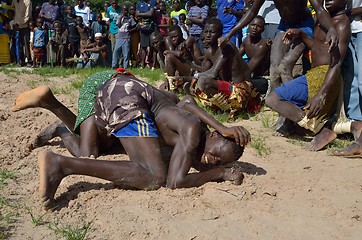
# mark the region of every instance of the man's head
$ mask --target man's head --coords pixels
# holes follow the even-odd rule
[[[102,17],[101,13],[96,13],[96,16],[95,17],[97,22],[100,23],[102,22]]]
[[[261,37],[262,32],[264,31],[265,21],[263,17],[259,15],[255,17],[249,25],[248,30],[251,37]]]
[[[82,26],[83,24],[83,18],[80,16],[76,16],[76,22],[78,26]]]
[[[49,0],[49,4],[54,5],[56,1],[54,0]]]
[[[68,15],[72,15],[73,11],[73,7],[69,5],[66,7],[66,11]]]
[[[179,16],[180,23],[184,24],[186,20],[186,15],[183,13],[182,12]]]
[[[104,10],[106,11],[110,5],[110,3],[109,2],[105,2],[103,5]]]
[[[182,32],[181,28],[177,25],[174,25],[170,27],[169,32],[169,36],[174,46],[178,46],[180,43],[184,41]]]
[[[36,19],[36,25],[38,29],[42,29],[44,22],[43,18],[39,17]]]
[[[53,27],[57,33],[61,33],[62,31],[62,26],[61,22],[60,22],[56,20],[55,22],[54,20]]]
[[[200,6],[204,5],[204,1],[202,0],[195,0],[195,4],[200,7]]]
[[[112,8],[115,9],[116,9],[118,5],[118,1],[116,0],[112,0],[111,3]]]
[[[166,5],[164,1],[160,1],[158,4],[158,8],[162,11],[166,11]]]
[[[81,8],[85,7],[84,6],[84,1],[82,0],[78,0],[78,6]]]
[[[332,17],[339,12],[343,10],[344,12],[346,5],[346,0],[325,0],[325,6],[327,10],[330,14]]]
[[[136,11],[136,9],[135,5],[131,5],[129,8],[129,11],[130,15],[135,15]]]
[[[217,132],[209,132],[206,134],[206,138],[204,152],[201,157],[200,162],[201,164],[206,165],[212,166],[221,165],[227,164],[238,160],[243,154],[244,148],[232,141],[223,137]]]
[[[157,51],[161,51],[161,46],[163,42],[163,38],[161,34],[158,32],[157,31],[153,32],[150,36],[150,38],[151,46],[157,50]]]
[[[95,41],[97,45],[97,46],[101,46],[103,43],[103,38],[101,33],[96,33],[95,36]]]
[[[181,5],[179,0],[174,0],[173,6],[175,11],[177,11],[181,10]]]
[[[213,45],[218,43],[217,42],[218,38],[222,36],[223,28],[222,21],[217,18],[212,18],[208,20],[205,25],[204,30],[205,43],[209,45]]]
[[[122,12],[123,16],[128,16],[128,9],[127,5],[122,5]]]
[[[178,20],[177,19],[173,17],[171,20],[171,26],[178,25]]]

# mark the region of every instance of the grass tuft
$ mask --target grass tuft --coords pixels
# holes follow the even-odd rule
[[[267,146],[265,141],[265,137],[259,136],[252,138],[251,146],[256,150],[258,156],[264,157],[270,154],[271,152],[271,151],[270,147]]]
[[[92,222],[88,222],[88,223],[83,224],[83,226],[75,226],[75,227],[68,225],[64,226],[53,223],[50,223],[49,225],[49,229],[53,230],[57,235],[62,237],[66,239],[67,240],[84,240],[91,226]]]
[[[34,214],[32,209],[30,207],[26,206],[25,207],[25,208],[29,214],[31,218],[31,222],[35,225],[33,226],[38,226],[44,224],[43,217],[44,219],[44,216],[48,213],[46,212],[42,214],[38,215],[36,215]]]

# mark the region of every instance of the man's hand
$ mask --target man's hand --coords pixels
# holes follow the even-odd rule
[[[304,109],[308,109],[309,110],[307,114],[307,118],[310,119],[317,116],[321,111],[323,106],[325,103],[325,97],[327,96],[318,93],[318,94],[313,97],[310,102],[308,102]]]
[[[225,7],[223,11],[225,15],[226,14],[233,14],[233,9],[230,7]]]
[[[250,134],[244,127],[240,126],[235,126],[231,127],[225,127],[220,133],[222,136],[235,139],[235,142],[241,146],[246,146],[249,142],[250,144],[251,138]]]
[[[288,45],[291,41],[291,40],[295,38],[299,38],[300,36],[301,30],[299,29],[288,29],[284,35],[282,40],[284,44]]]
[[[334,48],[338,47],[339,39],[337,34],[334,28],[330,28],[327,33],[326,40],[325,44],[329,44],[329,48],[328,52],[330,53]]]
[[[220,37],[218,40],[218,46],[222,48],[226,46],[230,39],[228,37],[222,36],[224,37]]]
[[[232,183],[236,185],[240,185],[243,182],[244,176],[240,167],[236,166],[230,166],[232,167],[225,166],[224,169],[223,180],[227,181],[231,181]]]

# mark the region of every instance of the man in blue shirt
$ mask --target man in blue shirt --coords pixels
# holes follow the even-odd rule
[[[222,21],[223,25],[223,36],[227,34],[236,25],[243,14],[244,4],[244,0],[218,0],[216,1],[217,5],[218,18]],[[236,44],[236,40],[238,33],[236,33],[236,34],[232,36],[230,40],[235,44]]]

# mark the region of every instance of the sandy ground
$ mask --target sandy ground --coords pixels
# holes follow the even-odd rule
[[[41,129],[56,119],[51,113],[40,109],[30,109],[14,113],[9,110],[15,96],[25,90],[35,81],[40,85],[44,77],[31,74],[13,73],[7,75],[0,71],[0,125],[0,160],[1,168],[14,172],[16,179],[8,180],[0,195],[9,200],[7,205],[1,205],[1,215],[13,216],[10,222],[1,221],[1,229],[9,239],[57,239],[56,233],[49,226],[63,228],[68,225],[75,227],[92,222],[86,239],[319,239],[362,239],[362,159],[351,159],[328,156],[328,150],[317,152],[308,152],[302,148],[303,142],[272,136],[272,129],[263,127],[262,113],[248,120],[241,120],[231,124],[240,124],[249,129],[254,139],[265,139],[265,147],[272,149],[266,156],[260,157],[255,149],[248,145],[243,157],[239,160],[245,168],[245,179],[243,185],[235,186],[228,182],[218,183],[209,183],[197,188],[171,190],[164,188],[154,191],[138,191],[117,189],[109,182],[89,177],[69,176],[62,181],[56,194],[57,210],[45,212],[41,207],[38,190],[38,173],[37,156],[40,151],[47,150],[69,155],[58,139],[39,149],[28,151],[27,146]],[[73,89],[70,93],[56,95],[61,101],[75,111],[78,92]],[[70,76],[66,79],[50,78],[46,83],[58,88],[67,86],[75,76]],[[101,156],[101,159],[128,159],[123,155]],[[36,219],[43,215],[37,226],[33,223],[30,212]]]

